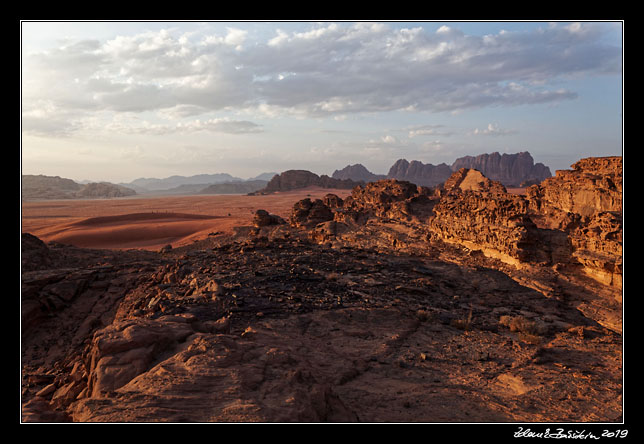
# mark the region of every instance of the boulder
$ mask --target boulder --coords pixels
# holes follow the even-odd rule
[[[290,219],[291,225],[295,227],[313,227],[321,223],[328,221],[333,220],[334,215],[330,208],[320,199],[316,199],[312,202],[310,198],[305,198],[295,203],[293,207]]]
[[[253,225],[258,228],[261,227],[274,225],[278,225],[286,223],[283,218],[276,215],[268,214],[270,213],[265,210],[260,209],[256,211],[253,220]]]

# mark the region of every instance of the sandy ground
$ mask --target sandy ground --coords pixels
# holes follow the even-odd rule
[[[169,196],[149,198],[142,196],[115,199],[38,201],[22,203],[22,232],[28,232],[47,242],[54,241],[89,248],[127,249],[136,248],[156,250],[167,244],[177,247],[189,244],[196,240],[206,238],[210,232],[232,232],[233,227],[250,224],[256,210],[263,209],[285,218],[289,217],[293,203],[306,197],[320,198],[331,192],[343,198],[350,194],[352,190],[337,190],[312,187],[307,189],[262,196],[232,195]]]

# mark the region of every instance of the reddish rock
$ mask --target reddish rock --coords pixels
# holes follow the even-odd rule
[[[276,215],[268,214],[270,213],[265,210],[260,209],[256,211],[253,220],[253,224],[256,228],[274,225],[278,225],[286,223],[283,218]]]
[[[311,186],[317,186],[325,188],[346,189],[350,189],[361,183],[346,179],[335,179],[325,175],[320,176],[307,170],[289,170],[277,175],[275,175],[262,190],[257,191],[256,194],[263,194],[283,191],[287,191],[304,188]]]
[[[327,205],[320,199],[316,199],[312,202],[310,198],[306,198],[297,202],[293,207],[290,219],[291,226],[299,227],[303,226],[312,227],[316,225],[333,219],[333,213]]]

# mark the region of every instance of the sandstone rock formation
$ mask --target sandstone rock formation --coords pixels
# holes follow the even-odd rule
[[[489,179],[483,175],[480,171],[473,169],[461,168],[450,176],[443,185],[443,189],[450,191],[454,191],[458,190],[463,191],[481,191],[490,192],[498,194],[502,194],[507,192],[506,188],[501,183]]]
[[[462,168],[475,169],[479,171],[488,178],[500,182],[504,185],[510,187],[517,187],[521,186],[526,182],[534,182],[538,183],[551,176],[550,169],[541,163],[534,163],[534,160],[528,152],[522,152],[514,154],[501,154],[495,152],[490,154],[483,154],[476,156],[467,156],[459,158],[452,164],[451,169],[456,171]]]
[[[456,185],[434,208],[435,215],[430,224],[430,230],[437,239],[462,245],[472,250],[479,250],[489,257],[498,258],[504,262],[516,265],[536,258],[545,259],[539,256],[539,238],[536,227],[527,214],[527,204],[522,197],[506,193],[494,194],[488,191],[481,191],[469,189],[462,190]],[[503,187],[497,183],[497,188]]]
[[[431,210],[431,203],[428,197],[432,191],[428,188],[416,185],[410,182],[387,179],[376,182],[369,183],[364,186],[354,188],[351,195],[345,199],[342,209],[336,213],[336,220],[344,222],[350,221],[363,223],[371,217],[385,218],[403,220],[410,220],[415,217],[419,218],[428,217]]]
[[[286,223],[282,218],[276,215],[269,214],[266,210],[261,209],[256,211],[253,219],[253,223],[255,227],[261,227],[273,225],[277,225]]]
[[[264,194],[283,191],[287,191],[304,188],[311,186],[317,186],[325,188],[346,189],[350,189],[361,183],[350,180],[335,179],[325,175],[319,176],[317,174],[304,170],[289,170],[273,177],[264,188],[253,194]]]
[[[299,201],[294,205],[290,219],[291,225],[298,227],[306,226],[311,227],[333,219],[333,213],[325,203],[320,198],[313,201],[309,198],[304,199]]]
[[[572,165],[573,170],[558,170],[555,176],[527,189],[526,194],[531,212],[535,214],[534,220],[541,226],[548,229],[565,231],[569,234],[575,257],[589,275],[611,285],[621,287],[622,249],[622,158],[618,156],[583,159]]]

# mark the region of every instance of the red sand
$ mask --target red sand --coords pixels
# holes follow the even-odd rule
[[[232,232],[233,226],[250,225],[256,209],[264,209],[285,218],[289,217],[293,203],[306,197],[320,198],[331,192],[343,198],[349,195],[352,190],[336,190],[313,187],[305,189],[262,196],[222,195],[143,197],[91,200],[67,200],[27,202],[22,202],[22,232],[29,232],[46,242],[55,241],[82,247],[120,249],[138,248],[156,250],[169,243],[175,247],[189,244],[198,239],[206,238],[210,232]]]

